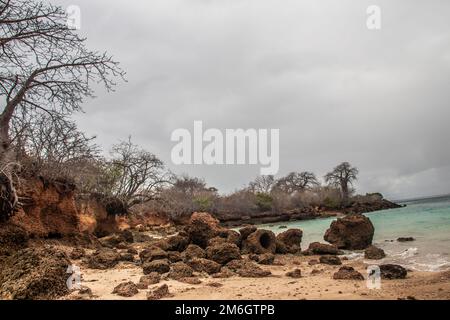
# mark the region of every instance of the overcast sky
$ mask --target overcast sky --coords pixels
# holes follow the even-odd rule
[[[360,179],[356,186],[359,193],[378,191],[392,199],[450,193],[450,126],[450,1],[310,0],[142,0],[122,1],[100,0],[56,0],[60,5],[80,5],[82,16],[81,32],[88,37],[88,46],[93,49],[109,50],[127,72],[127,83],[119,85],[112,95],[99,89],[97,99],[85,101],[85,114],[77,116],[80,128],[98,136],[98,142],[106,149],[119,140],[131,135],[134,141],[159,156],[176,173],[186,173],[204,178],[208,184],[226,192],[239,188],[258,175],[260,166],[176,166],[171,163],[170,153],[174,143],[170,141],[171,132],[178,128],[193,129],[193,120],[202,120],[206,128],[280,128],[280,176],[292,171],[313,171],[320,177],[340,162],[349,161],[360,169]],[[381,6],[382,30],[368,30],[366,26],[366,8],[373,4]]]

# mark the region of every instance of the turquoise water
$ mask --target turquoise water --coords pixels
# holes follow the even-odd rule
[[[380,211],[366,214],[370,219],[375,227],[374,244],[384,249],[387,256],[382,262],[397,263],[416,270],[429,271],[435,271],[450,270],[450,196],[437,199],[419,200],[406,203],[408,207]],[[269,229],[277,233],[284,232],[278,227],[285,225],[291,228],[299,228],[303,230],[302,248],[307,248],[310,242],[319,241],[324,243],[323,236],[326,230],[335,218],[289,222],[260,226],[265,229]],[[402,243],[395,241],[399,237],[415,237],[415,241]],[[362,252],[351,253],[350,258],[362,259]]]

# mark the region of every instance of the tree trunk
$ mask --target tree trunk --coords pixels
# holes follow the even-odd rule
[[[17,193],[13,183],[13,173],[15,164],[14,163],[12,155],[11,144],[8,133],[9,125],[5,124],[5,120],[3,116],[0,119],[0,222],[5,222],[14,214],[17,207],[18,201]]]

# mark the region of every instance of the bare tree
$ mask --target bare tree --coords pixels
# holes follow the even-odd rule
[[[308,172],[299,172],[301,173],[293,172],[289,173],[287,176],[279,179],[276,184],[276,188],[281,191],[286,193],[291,194],[295,192],[299,192],[315,187],[319,185],[319,183],[314,173]]]
[[[354,181],[357,180],[357,176],[359,172],[357,168],[352,166],[347,162],[343,162],[337,166],[330,172],[325,175],[325,181],[330,185],[335,187],[339,187],[341,191],[344,203],[347,203],[350,193],[350,186],[352,186]]]
[[[18,108],[29,110],[42,110],[54,118],[80,110],[84,98],[93,96],[92,84],[100,82],[105,86],[107,90],[112,90],[115,84],[113,79],[118,76],[123,78],[124,72],[119,68],[117,63],[108,54],[88,50],[85,45],[85,40],[67,26],[67,16],[63,8],[35,0],[0,0],[0,102],[3,106],[0,116],[0,162],[6,180],[11,181],[12,177],[12,168],[9,164],[13,158],[11,147],[11,121]],[[13,200],[14,196],[5,195],[4,201]]]
[[[136,204],[146,202],[157,198],[162,189],[171,181],[171,174],[165,170],[164,164],[155,155],[140,148],[129,139],[113,146],[111,154],[113,159],[110,161],[109,172],[113,181],[110,192],[113,196],[119,198],[125,203],[127,208],[129,208]]]
[[[276,181],[273,175],[261,175],[263,176],[258,176],[254,181],[249,183],[249,190],[254,193],[264,193],[269,194],[274,186]]]

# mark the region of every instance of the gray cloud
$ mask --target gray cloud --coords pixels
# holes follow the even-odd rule
[[[107,149],[115,142],[131,134],[135,141],[160,156],[174,172],[200,176],[226,192],[242,186],[260,172],[258,166],[187,166],[177,167],[170,164],[170,133],[177,128],[192,128],[194,120],[203,120],[205,127],[230,128],[280,128],[280,175],[296,170],[311,170],[321,175],[341,161],[350,161],[360,168],[360,180],[357,186],[359,192],[380,191],[393,198],[397,198],[450,192],[450,149],[447,142],[450,132],[448,124],[450,92],[450,3],[446,1],[363,1],[359,0],[321,1],[230,0],[226,1],[137,0],[129,2],[100,0],[58,1],[62,5],[77,4],[82,10],[82,33],[87,35],[90,47],[111,52],[127,71],[128,82],[120,85],[112,95],[98,89],[98,98],[86,102],[85,114],[77,116],[81,128],[99,137],[99,142]],[[366,7],[372,4],[380,5],[382,12],[382,30],[372,31],[366,29]]]

